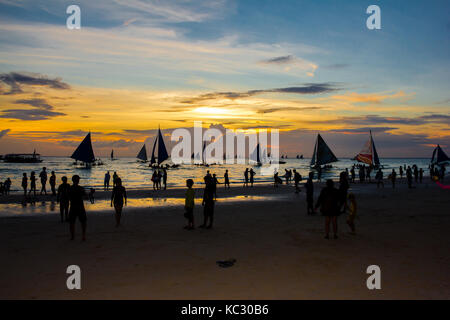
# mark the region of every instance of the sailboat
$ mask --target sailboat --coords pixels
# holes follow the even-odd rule
[[[143,146],[136,157],[140,160],[145,163],[148,160],[147,157],[146,147],[145,144]]]
[[[111,161],[117,160],[118,159],[114,158],[114,150],[112,149],[110,157]]]
[[[163,162],[169,158],[168,154],[163,138],[160,128],[158,130],[158,134],[155,140],[152,150],[152,154],[150,164],[151,167],[157,166],[155,167],[160,167],[162,163]],[[158,145],[158,155],[156,159],[155,154],[156,145]]]
[[[258,143],[251,157],[252,158],[251,160],[255,161],[255,157],[256,158],[256,162],[255,166],[262,166],[261,155],[260,148],[260,144]]]
[[[380,166],[380,162],[376,149],[375,145],[373,140],[371,130],[369,139],[364,146],[360,153],[356,155],[355,159],[359,162],[365,163],[369,165],[374,167],[378,167]]]
[[[71,157],[71,158],[77,160],[75,161],[80,161],[88,168],[95,164],[96,159],[95,158],[92,146],[91,137],[90,131],[77,148],[73,153]]]
[[[441,165],[450,162],[450,159],[445,153],[442,149],[439,144],[438,144],[436,148],[434,150],[432,155],[431,164],[434,165]]]
[[[311,161],[310,166],[313,168],[317,168],[322,166],[333,162],[337,162],[338,160],[334,154],[328,146],[323,139],[320,134],[318,134],[314,149],[314,152]]]

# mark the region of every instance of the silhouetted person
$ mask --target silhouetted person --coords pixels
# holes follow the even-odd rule
[[[337,239],[337,217],[340,212],[340,194],[338,190],[334,187],[334,183],[330,178],[326,183],[326,187],[322,189],[316,204],[315,209],[321,207],[321,212],[325,217],[325,238],[329,240],[330,221],[333,225],[334,238]]]
[[[282,184],[282,180],[279,176],[278,172],[275,172],[274,177],[274,187],[278,187],[279,184]]]
[[[321,182],[322,172],[322,168],[320,165],[317,169],[318,175],[318,182]]]
[[[185,213],[184,215],[187,220],[188,223],[185,229],[192,230],[195,228],[194,223],[194,212],[193,214],[195,203],[195,190],[191,187],[193,187],[194,182],[191,178],[186,180],[186,185],[188,189],[186,190],[185,199]]]
[[[414,170],[413,168],[414,175],[415,183],[418,183],[419,173],[418,168],[415,164],[414,166]]]
[[[36,172],[32,171],[30,177],[30,189],[29,193],[30,195],[33,190],[34,196],[36,196],[36,178],[35,173]]]
[[[230,188],[230,183],[228,171],[227,169],[224,175],[224,187],[226,187]]]
[[[157,190],[157,173],[155,170],[152,175],[151,182],[152,180],[153,185],[153,189],[156,190]]]
[[[379,186],[381,185],[384,189],[383,175],[383,173],[380,167],[377,172],[375,177],[377,182],[377,188],[381,187]]]
[[[116,186],[113,188],[111,200],[111,206],[115,205],[114,206],[115,210],[116,228],[120,226],[121,217],[123,206],[127,204],[127,196],[125,187],[122,186],[122,181],[119,177],[116,182]]]
[[[55,196],[56,194],[56,176],[54,170],[53,172],[52,170],[51,175],[49,179],[49,183],[51,188],[52,195]]]
[[[401,178],[403,178],[403,168],[401,165],[399,168],[399,173]]]
[[[113,188],[116,184],[117,178],[119,177],[116,171],[115,173],[114,171],[113,176]]]
[[[354,166],[353,166],[350,171],[351,177],[351,182],[354,183],[355,181],[355,171]]]
[[[408,186],[408,188],[412,188],[412,170],[409,165],[406,171],[406,174]]]
[[[249,177],[249,171],[247,167],[246,170],[244,172],[244,187],[248,187]]]
[[[345,206],[344,206],[347,200],[347,193],[349,188],[349,184],[347,175],[348,174],[344,171],[340,173],[339,187],[340,199],[341,208],[342,207],[344,207],[344,213],[346,209]]]
[[[294,176],[295,192],[298,193],[301,191],[299,185],[302,179],[302,176],[295,170],[297,169],[293,169]]]
[[[111,176],[108,170],[106,174],[105,172],[104,181],[104,190],[108,191],[109,190],[110,180],[111,180]]]
[[[363,183],[365,180],[365,170],[364,166],[361,166],[359,169],[359,177],[360,183]]]
[[[24,196],[28,195],[27,194],[28,184],[28,178],[26,173],[23,173],[23,176],[21,185],[24,191]]]
[[[392,169],[392,172],[390,176],[390,181],[391,179],[393,189],[395,188],[396,178],[397,174],[395,170],[396,169]]]
[[[157,173],[157,186],[158,190],[161,190],[162,188],[162,175],[161,170],[158,170]]]
[[[69,196],[70,190],[70,186],[67,182],[67,177],[64,176],[60,179],[62,180],[62,184],[58,187],[57,196],[57,201],[60,205],[60,210],[61,222],[70,220],[69,219],[69,205],[70,201]]]
[[[213,224],[214,212],[214,191],[212,186],[212,182],[209,180],[204,190],[202,205],[204,206],[204,223],[199,227],[201,228],[205,228],[209,229],[212,228]],[[209,220],[209,225],[208,223]]]
[[[40,194],[42,195],[43,191],[46,195],[47,194],[46,190],[47,176],[46,167],[43,167],[43,168],[39,175],[41,183],[41,189]]]
[[[307,210],[307,214],[309,215],[313,215],[315,212],[314,213],[313,200],[314,191],[313,178],[313,172],[311,172],[310,171],[309,176],[305,184],[304,185],[306,193]]]
[[[72,178],[73,185],[70,186],[69,193],[69,199],[70,203],[69,216],[71,239],[72,241],[75,236],[75,227],[76,219],[78,218],[81,224],[82,228],[82,240],[85,241],[87,218],[85,209],[83,201],[84,196],[86,195],[83,187],[79,186],[80,177],[78,175],[74,175]]]
[[[11,185],[12,183],[10,178],[9,177],[5,180],[4,185],[4,189],[5,195],[9,195],[10,193]]]
[[[164,167],[163,170],[162,180],[163,179],[164,190],[166,190],[167,186],[167,171]]]
[[[217,178],[216,175],[217,174],[213,174],[212,178],[211,179],[211,185],[213,189],[214,198],[216,201],[217,197],[217,184],[221,184],[220,183]]]
[[[254,176],[257,174],[255,172],[252,167],[249,172],[250,182],[251,187],[253,187],[254,180]]]

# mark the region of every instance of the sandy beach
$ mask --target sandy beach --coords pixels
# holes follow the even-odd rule
[[[33,216],[4,217],[0,219],[0,244],[2,255],[0,286],[0,299],[450,299],[450,293],[450,233],[450,198],[447,190],[443,190],[430,182],[409,190],[403,182],[394,191],[388,184],[385,189],[377,189],[375,184],[352,185],[351,191],[357,195],[359,210],[356,235],[350,235],[343,215],[339,219],[339,239],[323,239],[323,216],[307,216],[304,191],[297,195],[291,187],[260,186],[253,188],[234,187],[230,190],[219,189],[219,197],[241,194],[275,195],[267,200],[233,201],[218,201],[216,205],[215,225],[212,230],[197,229],[192,231],[185,230],[182,206],[124,208],[123,228],[115,229],[112,211],[88,212],[87,242],[81,242],[80,229],[77,224],[77,238],[70,242],[68,224],[61,224],[57,214]],[[66,287],[66,267],[73,264],[80,266],[82,274],[82,289],[70,291]],[[366,286],[366,268],[373,264],[380,265],[382,276],[382,290],[368,290]],[[229,268],[219,268],[215,261],[236,258],[236,264]],[[196,226],[202,217],[201,203],[198,199],[195,210]],[[168,190],[164,196],[179,196],[183,190]],[[139,192],[135,190],[129,196],[138,196]],[[316,185],[315,198],[321,189]]]

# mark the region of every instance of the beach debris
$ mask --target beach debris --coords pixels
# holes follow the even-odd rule
[[[235,259],[227,259],[229,260],[217,261],[216,260],[216,264],[220,267],[225,268],[231,267],[235,264],[237,260]]]

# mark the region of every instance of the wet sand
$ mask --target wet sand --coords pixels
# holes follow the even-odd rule
[[[450,214],[450,199],[448,190],[442,190],[429,181],[409,191],[403,182],[394,191],[388,183],[385,188],[377,190],[376,185],[352,185],[358,204],[357,235],[350,235],[343,215],[339,219],[339,239],[324,240],[323,216],[307,216],[304,190],[299,195],[293,194],[293,187],[260,186],[250,189],[235,187],[230,190],[219,189],[219,198],[234,195],[272,195],[269,200],[235,201],[219,201],[216,206],[215,225],[212,230],[183,230],[184,222],[182,205],[135,208],[125,207],[123,217],[124,226],[116,230],[112,210],[88,213],[87,242],[81,242],[80,228],[77,224],[77,238],[70,242],[68,224],[60,224],[58,214],[0,218],[0,244],[2,259],[0,266],[0,299],[450,299]],[[66,267],[73,264],[79,265],[82,272],[82,289],[71,291],[66,288]],[[366,268],[373,263],[381,267],[381,290],[368,290],[366,286]],[[226,269],[218,267],[215,262],[234,257],[237,261],[234,266]],[[182,197],[184,189],[159,192],[160,197]],[[202,208],[197,200],[195,212],[196,226],[202,218]],[[151,191],[130,191],[130,197],[138,197]],[[109,197],[98,192],[97,199]],[[315,199],[321,188],[316,187]]]

